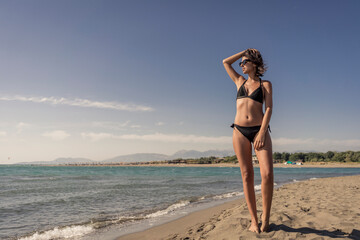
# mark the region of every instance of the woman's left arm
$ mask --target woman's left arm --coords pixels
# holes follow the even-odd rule
[[[265,137],[271,117],[272,113],[273,102],[272,95],[272,85],[270,81],[263,81],[263,86],[265,98],[265,113],[262,122],[260,130],[258,135],[254,142],[254,147],[255,149],[259,149],[263,147],[265,142]]]

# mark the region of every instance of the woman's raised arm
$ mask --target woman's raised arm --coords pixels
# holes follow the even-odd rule
[[[240,52],[229,57],[223,60],[223,65],[231,79],[233,80],[235,84],[239,84],[238,83],[241,78],[243,78],[242,81],[246,80],[245,79],[245,78],[236,72],[231,65],[232,64],[240,58],[242,57],[246,50]]]

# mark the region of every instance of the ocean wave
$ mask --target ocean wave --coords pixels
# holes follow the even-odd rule
[[[261,184],[257,185],[254,186],[255,191],[261,190]]]
[[[115,224],[119,224],[136,221],[143,220],[144,218],[145,217],[135,216],[121,216],[117,217],[111,217],[95,218],[91,220],[91,226],[96,229],[102,228]]]
[[[237,196],[240,196],[244,194],[243,192],[229,192],[231,193],[227,193],[219,195],[213,197],[213,199],[222,199],[229,198]],[[261,190],[261,184],[257,185],[254,186],[255,191],[257,191]],[[274,182],[274,186],[275,186],[278,184]],[[201,198],[203,199],[206,197]]]
[[[149,218],[158,217],[164,215],[165,215],[178,209],[186,206],[190,204],[190,201],[188,200],[184,200],[171,205],[165,209],[164,210],[160,210],[156,212],[152,213],[146,215],[145,218]]]
[[[237,196],[239,196],[243,195],[243,192],[229,192],[231,193],[227,193],[219,195],[214,196],[213,199],[222,199],[229,198]]]
[[[51,239],[55,240],[66,239],[71,239],[77,237],[77,238],[85,235],[90,233],[95,230],[94,229],[93,227],[88,225],[84,226],[79,225],[77,226],[69,226],[61,228],[57,227],[51,230],[49,230],[42,232],[36,232],[33,234],[29,236],[19,238],[18,240],[47,240]]]
[[[12,177],[14,182],[28,182],[45,181],[51,181],[58,180],[58,178],[57,177],[49,176],[14,176],[16,177]]]

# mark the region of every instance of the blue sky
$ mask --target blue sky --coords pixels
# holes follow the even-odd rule
[[[360,24],[360,3],[356,1],[147,1],[79,1],[0,1],[0,64],[1,78],[0,101],[1,116],[0,123],[0,158],[2,163],[43,160],[52,160],[57,157],[86,157],[96,160],[101,160],[119,155],[145,152],[171,154],[183,149],[203,151],[211,149],[232,149],[232,130],[230,126],[235,116],[236,87],[223,68],[221,60],[248,48],[255,48],[260,51],[269,68],[263,78],[272,82],[274,104],[271,125],[274,151],[312,150],[317,151],[340,150],[360,150],[359,110],[358,103],[360,84],[357,76],[360,48],[360,34],[356,27]],[[234,63],[235,69],[241,74],[240,68]]]

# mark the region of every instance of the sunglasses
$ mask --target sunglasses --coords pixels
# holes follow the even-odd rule
[[[241,67],[247,63],[247,62],[251,62],[251,60],[247,59],[243,60],[243,61],[239,63],[240,68]]]

